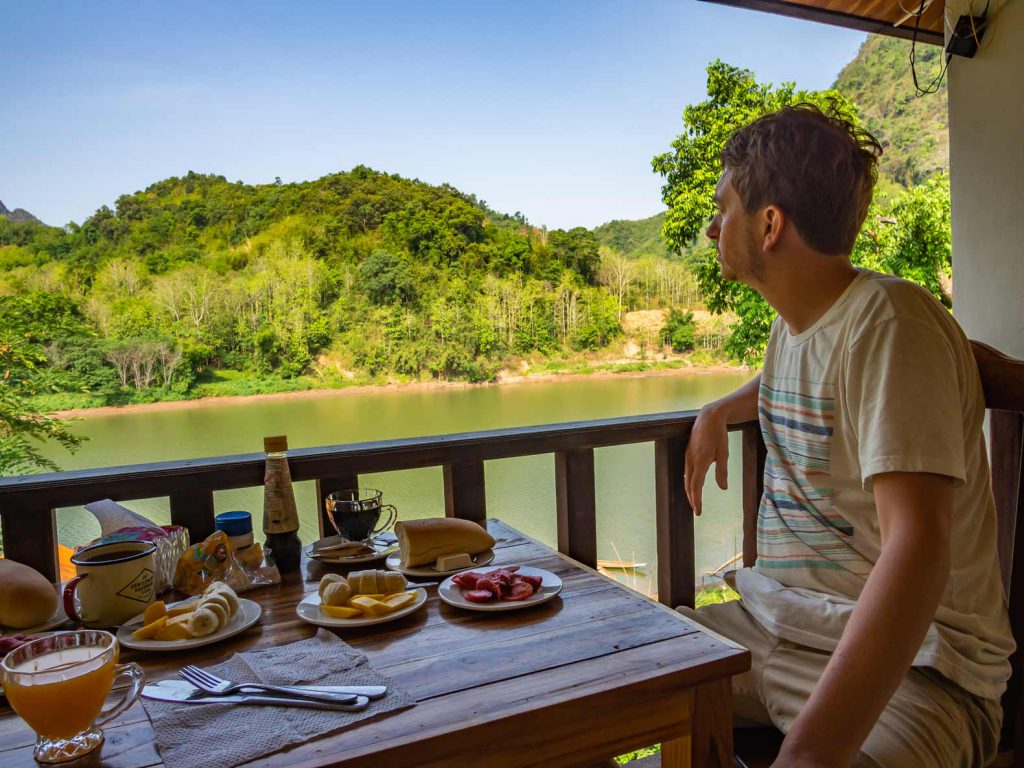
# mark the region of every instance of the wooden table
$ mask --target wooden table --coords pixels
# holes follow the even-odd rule
[[[732,766],[730,676],[749,669],[749,653],[701,631],[672,610],[639,595],[494,519],[487,526],[497,540],[495,564],[526,564],[556,572],[565,583],[560,597],[536,608],[505,613],[468,612],[441,603],[432,587],[426,608],[389,624],[340,633],[345,640],[368,656],[373,667],[392,678],[418,700],[415,707],[267,757],[250,764],[267,768],[322,768],[326,766],[394,768],[581,766],[660,741],[663,767]],[[310,638],[318,629],[297,619],[294,606],[333,567],[307,561],[301,573],[286,578],[283,584],[246,594],[265,607],[260,624],[237,637],[215,645],[176,654],[124,653],[123,658],[141,663],[151,681],[172,676],[186,663],[213,664],[236,652]],[[106,741],[100,752],[82,760],[85,765],[112,768],[145,768],[162,765],[145,711],[139,703],[105,729]],[[37,766],[32,757],[33,733],[7,708],[0,710],[0,766]]]

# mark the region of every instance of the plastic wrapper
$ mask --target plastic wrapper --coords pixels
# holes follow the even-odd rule
[[[277,566],[264,557],[262,549],[258,543],[237,552],[224,531],[216,531],[200,543],[190,546],[178,560],[174,578],[174,587],[185,594],[191,595],[200,594],[212,581],[223,581],[240,593],[256,587],[279,583],[281,579]]]
[[[112,543],[127,541],[150,541],[156,545],[155,557],[155,592],[160,593],[172,588],[176,564],[189,545],[189,537],[187,529],[181,526],[161,526],[108,499],[85,505],[86,509],[96,517],[101,527],[101,536],[89,544]]]

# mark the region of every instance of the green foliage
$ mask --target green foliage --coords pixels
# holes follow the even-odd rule
[[[237,391],[278,391],[317,382],[369,381],[387,377],[492,380],[508,357],[600,348],[619,335],[620,301],[598,280],[602,257],[594,234],[583,228],[547,232],[530,227],[523,215],[505,216],[447,185],[433,186],[360,167],[310,182],[253,186],[195,173],[162,181],[99,210],[81,225],[60,230],[32,222],[0,222],[0,292],[0,320],[16,313],[36,336],[44,354],[30,377],[49,402],[129,403]],[[231,371],[241,379],[218,380]]]
[[[662,230],[665,213],[663,212],[642,220],[613,220],[594,229],[593,233],[599,244],[607,247],[629,259],[635,259],[647,256],[662,256],[666,254],[666,245],[662,235]]]
[[[20,475],[40,469],[56,469],[56,464],[42,455],[40,446],[47,441],[54,441],[73,452],[81,442],[81,438],[68,431],[66,422],[48,416],[39,412],[29,404],[29,396],[36,393],[32,379],[37,368],[45,360],[41,347],[33,343],[31,334],[25,334],[20,338],[8,336],[0,339],[0,476]],[[6,335],[9,329],[0,325]]]
[[[662,233],[671,247],[680,248],[697,239],[714,210],[713,191],[721,170],[719,153],[733,131],[762,115],[788,105],[805,102],[831,106],[856,123],[855,107],[836,91],[813,92],[797,91],[791,83],[778,86],[757,84],[752,72],[715,61],[708,68],[708,100],[684,109],[684,131],[672,144],[672,151],[654,157],[653,168],[666,179],[661,193],[669,208]],[[949,196],[948,180],[941,177],[873,206],[851,256],[853,263],[904,277],[923,285],[949,306],[950,298],[943,284],[951,275]],[[760,364],[775,312],[756,291],[740,283],[724,281],[711,244],[696,250],[695,275],[709,310],[716,313],[733,312],[740,318],[724,345],[731,358],[753,365]]]
[[[857,105],[862,124],[879,139],[884,151],[879,165],[884,187],[908,187],[924,182],[936,173],[946,171],[949,165],[947,83],[944,78],[937,92],[926,97],[918,97],[914,88],[909,65],[910,41],[873,34],[866,39],[855,58],[840,73],[833,87]],[[917,70],[922,81],[930,82],[943,64],[943,51],[939,46],[918,45],[916,49]]]
[[[696,328],[692,312],[685,312],[673,306],[670,311],[666,322],[661,331],[661,343],[672,347],[675,352],[684,352],[691,351],[696,343]]]

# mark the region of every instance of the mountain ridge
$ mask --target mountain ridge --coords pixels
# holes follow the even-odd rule
[[[16,208],[12,210],[7,209],[1,199],[0,202],[0,215],[12,221],[19,222],[33,222],[42,223],[39,219],[29,212],[21,208]]]

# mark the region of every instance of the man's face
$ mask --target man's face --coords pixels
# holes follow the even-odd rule
[[[735,280],[751,285],[763,278],[764,256],[753,228],[753,217],[747,214],[740,198],[730,181],[730,172],[727,168],[718,181],[714,195],[717,211],[706,231],[707,236],[716,243],[717,256],[724,280]]]

